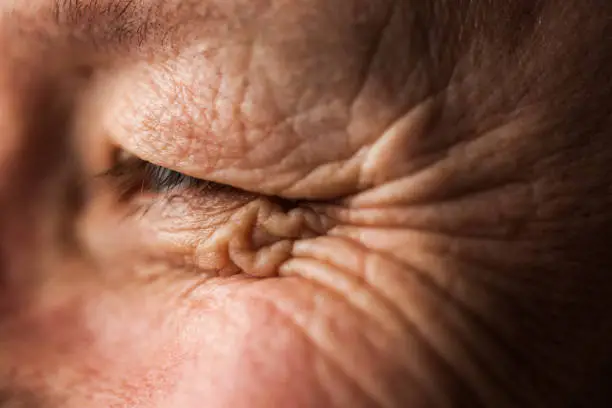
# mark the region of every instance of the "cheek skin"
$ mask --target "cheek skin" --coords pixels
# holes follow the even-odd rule
[[[278,320],[271,317],[267,307],[254,302],[229,310],[224,306],[214,308],[214,313],[196,304],[176,310],[178,305],[149,293],[102,293],[97,289],[83,298],[57,305],[53,310],[48,305],[20,322],[14,330],[18,333],[32,333],[20,342],[28,346],[11,345],[13,350],[18,350],[15,365],[26,383],[58,395],[60,400],[66,398],[65,407],[105,407],[119,405],[151,407],[178,406],[199,406],[198,402],[208,401],[210,406],[228,406],[221,401],[215,401],[214,396],[238,398],[237,394],[221,392],[225,386],[229,392],[234,384],[245,383],[244,379],[254,379],[268,371],[268,375],[274,377],[275,366],[258,364],[252,350],[268,338],[291,336]],[[297,335],[290,354],[302,356],[303,343]],[[246,388],[241,395],[247,396],[259,390]],[[33,356],[30,350],[39,350]]]
[[[268,291],[267,287],[257,288],[249,281],[237,279],[219,285],[211,284],[193,289],[194,284],[171,284],[164,288],[153,287],[103,292],[99,286],[66,291],[55,305],[42,305],[17,321],[11,332],[21,333],[23,337],[10,344],[12,355],[7,363],[14,368],[13,379],[36,390],[40,389],[60,400],[66,408],[123,406],[146,407],[200,407],[204,403],[211,407],[328,406],[333,401],[326,389],[331,388],[348,402],[362,393],[350,380],[321,357],[304,330],[279,309],[278,303],[298,305],[294,300],[272,300],[259,293]],[[309,299],[315,294],[299,285],[290,284],[275,291],[280,295],[291,287],[305,313],[313,307]],[[323,387],[324,373],[329,379]],[[176,293],[188,293],[182,299]],[[362,406],[356,400],[352,406]]]
[[[354,298],[349,302],[333,283],[293,277],[259,280],[236,276],[208,281],[165,279],[147,283],[111,286],[96,282],[45,288],[49,295],[9,327],[11,342],[3,349],[11,351],[11,355],[3,357],[16,385],[37,391],[42,390],[67,408],[123,406],[136,407],[227,407],[314,406],[345,407],[403,406],[408,401],[425,407],[430,396],[420,392],[423,380],[430,391],[435,385],[423,372],[417,375],[416,362],[426,365],[434,361],[424,344],[406,338],[401,322],[385,311],[385,306],[367,294],[369,288],[356,286]],[[406,381],[416,375],[420,378],[418,386]],[[365,300],[366,310],[353,303],[357,299]],[[338,276],[332,280],[342,287]],[[448,382],[443,375],[437,381]]]

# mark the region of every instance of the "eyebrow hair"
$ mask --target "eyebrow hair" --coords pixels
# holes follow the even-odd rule
[[[160,38],[167,37],[173,30],[170,24],[165,25],[160,22],[167,22],[161,7],[164,0],[54,0],[53,11],[53,17],[58,27],[96,47],[115,47],[124,44],[141,45],[148,41],[154,36]]]

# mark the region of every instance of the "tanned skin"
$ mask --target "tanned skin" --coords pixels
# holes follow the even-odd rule
[[[612,3],[608,0],[1,0],[0,13],[0,407],[80,408],[455,407],[529,408],[610,407],[604,374],[612,359]]]

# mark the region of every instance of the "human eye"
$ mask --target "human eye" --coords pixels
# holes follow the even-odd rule
[[[118,150],[113,155],[111,166],[100,175],[105,178],[111,183],[120,201],[126,201],[137,195],[147,195],[151,198],[180,195],[185,193],[196,194],[228,193],[232,192],[238,194],[239,190],[230,186],[194,177],[142,159],[124,151]]]
[[[232,186],[195,177],[145,160],[119,149],[114,153],[107,169],[98,175],[97,190],[106,191],[106,203],[103,217],[96,217],[104,223],[90,229],[96,234],[116,237],[110,245],[116,246],[115,252],[143,254],[138,258],[155,265],[179,264],[182,270],[194,271],[198,274],[212,277],[244,274],[259,277],[276,275],[279,265],[289,259],[294,240],[318,236],[328,228],[325,220],[311,208],[307,201],[295,201],[246,191]],[[108,222],[113,216],[116,221]]]

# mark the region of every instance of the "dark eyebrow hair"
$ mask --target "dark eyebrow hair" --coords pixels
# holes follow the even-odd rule
[[[176,1],[162,0],[49,0],[53,2],[51,8],[54,24],[62,35],[87,47],[92,47],[96,50],[115,52],[130,52],[143,46],[161,46],[166,49],[176,48],[181,42],[188,40],[191,36],[190,30],[197,28],[202,32],[207,28],[213,33],[215,27],[226,29],[227,22],[234,17],[227,15],[225,10],[213,2],[205,0],[180,0]],[[147,55],[151,53],[151,47],[142,48]]]
[[[162,9],[163,0],[54,0],[53,11],[53,17],[60,30],[68,32],[72,35],[96,47],[113,47],[124,44],[139,45],[149,41],[152,37],[161,38],[169,36],[173,29],[170,24],[164,25],[167,21],[163,14]]]

